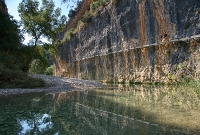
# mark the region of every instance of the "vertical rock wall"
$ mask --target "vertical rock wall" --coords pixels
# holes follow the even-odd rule
[[[177,77],[183,74],[183,70],[192,70],[191,72],[187,71],[187,78],[195,78],[198,69],[194,67],[188,67],[189,63],[194,60],[198,60],[199,54],[198,48],[199,43],[195,40],[190,40],[186,42],[175,42],[178,37],[178,39],[200,34],[200,0],[182,0],[181,2],[178,0],[121,0],[118,5],[114,5],[111,3],[104,7],[99,8],[95,15],[87,26],[83,28],[75,35],[71,39],[66,41],[63,45],[58,47],[58,57],[55,62],[55,75],[58,76],[74,77],[79,78],[97,80],[108,82],[157,82],[180,81]],[[161,43],[160,35],[165,32],[168,34],[168,38],[173,42],[167,43]],[[197,67],[198,65],[197,61],[193,63]],[[59,39],[63,38],[61,33]],[[180,66],[179,70],[176,69]]]

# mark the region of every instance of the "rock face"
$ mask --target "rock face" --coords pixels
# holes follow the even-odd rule
[[[6,4],[5,5],[5,0],[1,0],[0,3],[0,11],[3,12],[7,13],[8,10]]]
[[[55,76],[61,76],[97,80],[107,82],[159,82],[180,81],[190,79],[198,79],[198,73],[200,73],[200,63],[197,62],[200,60],[199,44],[199,40],[192,39],[186,40],[192,36],[200,34],[200,0],[120,0],[117,5],[110,3],[107,6],[99,8],[96,12],[90,23],[74,35],[61,46],[58,47],[58,56],[54,63],[55,67]],[[167,36],[162,43],[161,34],[163,37],[165,32]],[[63,34],[59,34],[58,40],[63,39]]]

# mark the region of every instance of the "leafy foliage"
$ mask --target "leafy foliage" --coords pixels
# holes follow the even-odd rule
[[[67,36],[68,34],[71,38],[72,34],[73,36],[74,28],[71,28],[71,29],[67,31]]]
[[[99,8],[101,6],[105,6],[105,5],[107,1],[108,0],[99,0],[97,1],[96,1],[90,4],[90,9],[92,12],[96,12],[94,11]]]
[[[52,44],[44,44],[44,49],[47,50],[50,55],[50,57],[51,57],[56,58],[57,57],[57,53],[58,51],[56,46]],[[51,59],[52,58],[50,58],[50,59]]]
[[[37,46],[35,50],[35,52],[33,58],[34,59],[31,63],[29,70],[29,73],[38,74],[43,74],[47,67],[48,66],[46,54],[47,52],[45,50],[44,46],[40,46],[42,45],[38,46]]]
[[[72,9],[71,9],[68,14],[68,17],[71,18],[75,16],[76,15],[76,11]]]
[[[81,7],[83,1],[77,1],[76,4],[76,8],[74,9],[70,9],[69,14],[68,12],[68,17],[71,18],[75,17]],[[75,3],[75,2],[74,1],[74,3]]]
[[[17,21],[13,19],[13,17],[8,14],[5,13],[0,11],[0,47],[0,63],[5,65],[10,68],[17,68],[14,66],[17,66],[19,61],[19,59],[17,59],[17,57],[19,53],[20,48],[22,47],[21,42],[23,39],[22,33],[19,28],[18,22]]]
[[[54,71],[53,65],[52,65],[48,67],[45,72],[46,75],[51,75],[52,76],[53,75],[53,71]]]
[[[62,43],[64,43],[62,42],[72,37],[74,33],[75,29],[73,28],[69,29],[64,35],[64,37],[63,40],[60,42]]]
[[[70,21],[74,23],[72,24],[68,23],[67,28],[70,30],[67,30],[64,37],[61,41],[62,42],[57,41],[56,44],[60,45],[72,36],[69,36],[72,35],[76,33],[83,27],[90,22],[93,16],[97,16],[96,15],[95,11],[100,7],[102,6],[106,6],[106,4],[110,1],[108,0],[99,0],[95,1],[92,1],[92,4],[91,1],[84,1],[84,5],[88,5],[81,8],[83,1],[79,2],[78,1],[77,7],[73,10],[71,9],[68,16],[69,16],[72,21]],[[72,28],[73,29],[74,29],[73,33],[69,35],[69,34]],[[82,16],[81,12],[84,13]],[[81,9],[81,11],[78,10]],[[80,14],[77,13],[80,12]],[[69,1],[64,1],[67,2]],[[74,21],[73,19],[74,17]],[[88,10],[89,9],[91,10]]]
[[[63,14],[63,16],[61,16],[61,10],[60,8],[56,8],[55,10],[55,5],[53,1],[51,0],[42,0],[42,4],[40,8],[39,3],[37,0],[27,0],[26,2],[22,2],[19,4],[18,11],[22,21],[20,22],[22,23],[25,30],[28,34],[32,36],[34,40],[32,52],[31,51],[30,56],[27,60],[25,65],[23,69],[23,71],[27,72],[33,59],[35,53],[33,52],[38,50],[37,49],[36,46],[38,45],[38,41],[40,41],[40,38],[43,37],[47,37],[50,41],[54,41],[56,38],[56,34],[60,31],[62,30],[65,25],[66,18]]]
[[[89,23],[91,21],[92,15],[89,11],[86,11],[84,15],[82,16],[81,21],[85,23]]]
[[[40,79],[35,79],[27,76],[22,70],[25,64],[33,49],[33,46],[25,46],[21,43],[23,40],[23,31],[20,30],[20,26],[18,22],[17,21],[13,19],[13,17],[5,12],[0,11],[0,62],[0,88],[12,88],[21,87],[26,88],[41,87],[45,86],[45,82]]]
[[[121,1],[119,0],[112,0],[112,2],[116,5]]]
[[[22,37],[21,33],[19,29],[19,27],[16,20],[13,19],[13,17],[3,12],[0,12],[0,40],[1,38],[0,42],[1,46],[0,50],[6,51],[10,53],[18,51],[19,47],[20,49],[21,44],[20,42],[22,41]]]
[[[54,40],[56,37],[57,32],[62,30],[65,24],[66,20],[66,16],[62,15],[61,17],[61,9],[59,8],[54,9],[55,7],[55,5],[53,1],[51,0],[50,1],[46,0],[42,0],[42,5],[39,9],[39,2],[36,0],[27,0],[24,4],[23,2],[19,4],[18,10],[19,14],[22,20],[22,23],[27,33],[34,37],[35,40],[39,39],[42,36],[44,36],[50,39],[50,40]]]
[[[32,61],[29,71],[29,73],[36,74],[43,74],[45,69],[44,70],[44,66],[40,59],[36,59]]]

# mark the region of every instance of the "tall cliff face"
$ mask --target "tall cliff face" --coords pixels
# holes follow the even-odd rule
[[[130,82],[142,82],[146,81],[151,82],[159,81],[164,82],[170,80],[175,73],[173,69],[175,68],[181,63],[183,69],[185,67],[194,55],[195,59],[199,59],[194,54],[199,54],[198,49],[198,42],[191,40],[188,42],[175,42],[176,39],[188,37],[195,35],[200,34],[200,0],[122,0],[116,5],[111,3],[104,7],[100,8],[96,11],[96,14],[88,25],[83,28],[75,35],[73,35],[71,39],[66,41],[63,45],[58,47],[58,57],[55,62],[55,75],[60,76],[73,77],[85,79],[92,79],[110,82],[116,81],[121,82],[127,81]],[[160,35],[166,32],[169,41],[174,41],[169,43],[161,43]],[[187,76],[194,76],[195,71],[199,69],[195,68],[194,72]],[[60,34],[59,40],[63,38],[63,34]]]

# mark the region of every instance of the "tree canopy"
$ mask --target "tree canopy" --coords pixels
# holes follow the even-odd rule
[[[13,19],[13,17],[6,13],[2,12],[0,12],[0,42],[1,45],[0,50],[3,51],[10,52],[17,51],[17,49],[21,46],[21,42],[23,38],[23,37],[20,30],[16,20]]]
[[[25,2],[21,2],[18,7],[19,16],[21,17],[21,21],[23,25],[24,28],[29,35],[32,36],[35,41],[38,42],[38,41],[41,37],[45,37],[52,41],[55,40],[57,32],[61,31],[65,25],[66,20],[66,16],[62,15],[61,14],[61,10],[60,8],[56,8],[55,10],[55,5],[53,1],[51,0],[42,0],[42,5],[40,6],[39,2],[36,0],[28,0]]]
[[[35,0],[26,0],[26,2],[21,2],[18,7],[19,16],[21,17],[21,22],[25,31],[32,37],[34,42],[33,43],[34,46],[29,58],[26,63],[26,65],[23,70],[26,71],[28,71],[28,67],[29,68],[34,56],[35,50],[36,52],[36,47],[38,44],[42,44],[41,40],[39,40],[43,37],[49,38],[47,39],[52,42],[53,41],[56,39],[56,36],[59,31],[63,30],[64,27],[66,22],[66,16],[62,15],[61,14],[61,9],[59,8],[55,8],[55,5],[53,1],[51,0],[42,0],[42,4],[40,5],[39,1]]]
[[[8,68],[12,68],[13,69],[18,67],[19,65],[19,59],[18,59],[15,57],[19,55],[19,50],[22,46],[22,44],[21,43],[23,39],[23,35],[20,29],[17,21],[13,19],[13,17],[7,13],[2,11],[0,11],[0,48],[0,67],[4,66]]]

